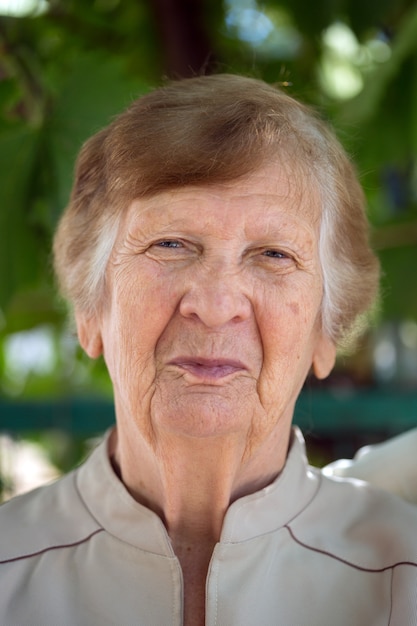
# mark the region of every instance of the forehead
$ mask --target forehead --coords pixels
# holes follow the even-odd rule
[[[320,194],[310,179],[302,175],[298,168],[292,169],[274,163],[260,169],[244,178],[227,183],[178,187],[149,197],[136,200],[130,205],[127,214],[127,221],[131,226],[152,225],[180,225],[187,222],[197,227],[220,222],[227,229],[234,229],[251,227],[260,231],[264,231],[279,224],[313,230],[317,230],[320,224],[321,210]]]

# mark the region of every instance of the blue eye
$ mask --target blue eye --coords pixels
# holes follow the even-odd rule
[[[284,253],[277,250],[270,249],[263,252],[264,256],[270,257],[272,258],[285,259],[289,257]]]
[[[167,248],[181,248],[183,244],[180,242],[176,240],[165,240],[157,243],[156,245],[160,247]]]

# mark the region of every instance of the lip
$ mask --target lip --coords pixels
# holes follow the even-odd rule
[[[247,369],[245,365],[241,361],[232,359],[222,358],[204,358],[184,356],[173,359],[169,364],[174,365],[190,373],[195,377],[201,380],[211,380],[216,381]]]

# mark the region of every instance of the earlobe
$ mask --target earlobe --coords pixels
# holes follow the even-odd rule
[[[78,337],[80,344],[89,357],[94,359],[99,357],[103,352],[103,347],[101,334],[99,324],[95,315],[87,316],[82,313],[76,313],[75,316]]]
[[[335,365],[336,355],[336,347],[332,340],[326,336],[322,336],[316,347],[313,357],[312,368],[317,379],[324,379],[329,375]]]

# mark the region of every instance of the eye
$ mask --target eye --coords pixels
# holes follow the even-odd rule
[[[263,255],[271,258],[284,259],[289,259],[290,257],[286,254],[280,250],[268,249],[263,252]]]
[[[189,241],[175,238],[168,238],[153,241],[149,246],[147,250],[147,255],[156,260],[165,261],[178,261],[189,259],[192,255],[194,251],[194,247]]]
[[[184,247],[183,246],[182,242],[181,242],[177,240],[162,240],[164,241],[160,241],[155,244],[157,247],[173,249],[180,248]]]
[[[284,251],[282,248],[265,248],[260,250],[261,254],[258,258],[265,268],[273,272],[286,273],[293,270],[297,267],[297,263],[293,255],[289,252]]]

